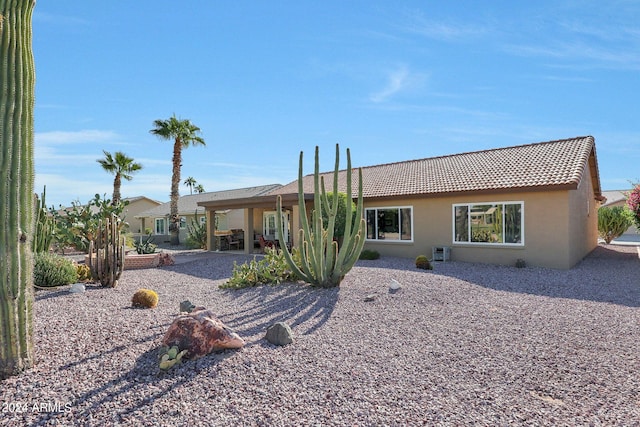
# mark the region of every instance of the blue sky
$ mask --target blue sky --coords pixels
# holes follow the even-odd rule
[[[602,186],[605,190],[627,188],[640,178],[640,106],[640,3],[636,1],[390,1],[283,1],[257,2],[187,1],[180,3],[165,1],[100,2],[57,0],[37,2],[33,20],[33,45],[36,64],[35,157],[37,193],[46,185],[48,205],[69,205],[73,200],[88,201],[95,193],[111,195],[113,177],[102,170],[96,161],[104,151],[123,151],[145,167],[121,187],[124,198],[142,195],[162,201],[169,201],[172,144],[148,133],[154,121],[175,115],[198,125],[208,146],[187,148],[183,153],[182,180],[191,175],[209,191],[276,183],[285,184],[297,178],[299,152],[305,152],[305,173],[312,172],[314,146],[319,146],[323,171],[333,168],[335,144],[350,148],[354,167],[588,135],[595,136]],[[181,195],[189,194],[189,188],[181,186]]]

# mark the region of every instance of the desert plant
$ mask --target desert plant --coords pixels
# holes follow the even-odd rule
[[[34,285],[40,287],[54,287],[67,285],[77,282],[78,278],[76,267],[70,259],[51,253],[44,252],[42,253],[37,253],[33,256],[35,261],[33,278],[34,280]]]
[[[418,255],[415,260],[415,266],[420,269],[428,270],[432,270],[434,268],[433,267],[430,261],[427,256],[423,255]]]
[[[173,255],[169,253],[163,252],[162,251],[159,255],[159,266],[167,266],[172,265],[175,263],[175,259]]]
[[[182,162],[182,150],[190,146],[200,145],[205,146],[205,142],[203,138],[199,136],[200,128],[191,123],[188,119],[184,120],[179,120],[175,115],[166,120],[154,120],[154,128],[149,132],[165,140],[174,140],[172,162],[172,173],[170,199],[170,219],[169,228],[171,245],[179,245],[179,223],[178,206],[180,177]]]
[[[515,265],[516,268],[526,268],[526,261],[523,259],[520,258],[516,260]]]
[[[54,217],[56,225],[54,239],[59,250],[64,251],[65,247],[70,246],[82,251],[87,251],[89,246],[89,242],[95,238],[98,225],[100,221],[113,215],[122,217],[124,210],[130,201],[121,201],[114,205],[111,200],[106,198],[106,194],[102,199],[99,194],[95,194],[93,199],[84,205],[77,201],[72,202],[72,206],[61,210],[50,208],[50,214]]]
[[[286,260],[282,250],[269,248],[265,248],[265,257],[259,261],[254,257],[251,261],[238,265],[235,261],[231,278],[225,283],[219,286],[220,288],[227,289],[236,289],[250,287],[265,284],[279,284],[285,282],[289,282],[298,280],[298,278],[289,266]],[[299,260],[299,252],[294,247],[292,250],[292,260]]]
[[[367,249],[363,249],[359,257],[359,259],[364,260],[375,260],[380,258],[380,255],[378,251]]]
[[[160,350],[158,356],[160,360],[159,365],[160,370],[167,370],[171,368],[175,365],[181,363],[182,358],[187,354],[188,350],[184,350],[180,351],[178,346],[174,346],[170,347],[166,346],[162,346]]]
[[[89,247],[88,262],[92,277],[96,282],[100,282],[102,286],[111,287],[116,287],[124,267],[124,240],[120,232],[122,224],[119,218],[115,214],[110,217],[99,221],[95,240],[91,241]]]
[[[77,279],[80,282],[86,282],[90,281],[92,277],[90,268],[85,264],[76,264],[75,267],[76,267]]]
[[[355,263],[363,249],[366,223],[362,215],[363,208],[362,185],[362,172],[359,168],[358,197],[355,217],[360,219],[353,228],[352,209],[352,174],[350,152],[347,148],[346,195],[346,211],[342,247],[338,250],[338,244],[334,239],[335,224],[338,207],[339,144],[336,144],[336,155],[333,182],[332,200],[328,199],[324,181],[319,172],[319,147],[315,148],[314,203],[311,226],[308,221],[303,186],[303,152],[300,153],[298,183],[298,199],[301,227],[299,235],[300,266],[296,265],[288,248],[284,245],[283,252],[287,263],[297,276],[314,286],[327,287],[337,287]],[[276,215],[277,228],[280,234],[284,235],[282,215]],[[322,210],[327,212],[329,220],[326,229],[322,226]],[[282,198],[278,195],[276,211],[282,212]]]
[[[32,243],[32,249],[34,253],[48,252],[50,248],[53,239],[55,223],[53,218],[49,213],[46,207],[46,185],[40,197],[35,196],[35,224],[34,237]]]
[[[196,210],[195,215],[191,222],[187,227],[187,236],[185,244],[188,248],[193,249],[207,249],[207,226],[206,222],[201,222]]]
[[[3,223],[0,229],[1,274],[0,281],[0,380],[19,373],[33,366],[34,361],[33,308],[34,304],[33,279],[33,262],[31,242],[33,229],[34,195],[34,130],[35,70],[32,45],[32,16],[35,2],[31,0],[0,0],[0,79],[2,83],[0,94],[0,193]]]
[[[134,246],[137,254],[151,254],[155,253],[157,249],[157,245],[153,243],[154,239],[152,235],[148,234],[146,239],[143,242],[142,236],[140,236],[139,240],[134,242]]]
[[[154,308],[157,306],[159,299],[158,295],[155,291],[147,289],[140,289],[135,292],[132,298],[132,306],[136,308]]]
[[[616,206],[612,207],[600,207],[598,210],[598,231],[601,238],[608,244],[616,238],[621,236],[633,223],[632,213],[628,207],[624,206]]]

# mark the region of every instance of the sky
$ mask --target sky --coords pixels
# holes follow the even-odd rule
[[[38,0],[33,14],[33,46],[36,68],[35,141],[36,193],[46,188],[47,206],[70,205],[72,201],[87,202],[97,193],[111,198],[114,178],[96,162],[107,152],[122,151],[144,167],[121,187],[123,197],[144,196],[164,202],[169,201],[172,143],[150,134],[154,121],[175,115],[198,126],[207,146],[183,149],[181,181],[191,176],[209,192],[276,183],[285,184],[297,179],[300,151],[304,153],[304,174],[313,172],[313,152],[319,146],[321,171],[333,170],[336,143],[340,145],[342,169],[346,166],[346,148],[350,149],[353,167],[365,166],[589,135],[595,136],[601,183],[603,190],[625,189],[640,180],[640,1],[561,0],[528,2],[504,1],[258,1],[134,1]],[[189,188],[181,184],[180,195],[189,194]]]

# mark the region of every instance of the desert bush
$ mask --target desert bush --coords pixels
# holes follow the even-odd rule
[[[627,200],[627,206],[630,210],[632,214],[632,218],[637,228],[640,230],[640,184],[636,184],[633,189],[629,194]]]
[[[433,267],[429,259],[424,255],[420,255],[416,257],[415,262],[416,267],[420,269],[428,270],[432,270],[434,268]]]
[[[159,266],[169,266],[175,264],[175,259],[173,255],[169,253],[163,252],[162,251],[159,255]]]
[[[613,207],[602,207],[598,209],[598,231],[601,238],[608,244],[616,238],[621,236],[633,223],[633,215],[630,209],[625,206],[617,206]]]
[[[225,289],[236,289],[257,286],[263,284],[279,284],[285,282],[297,281],[298,277],[294,273],[288,265],[282,251],[277,249],[265,248],[265,257],[258,262],[255,257],[248,263],[246,262],[240,265],[234,262],[234,266],[231,278],[225,283],[219,287]],[[292,255],[295,261],[299,264],[299,252],[296,248],[292,248]]]
[[[380,255],[378,251],[366,249],[361,252],[361,253],[359,257],[360,260],[375,260],[380,258]]]
[[[155,308],[157,305],[159,300],[158,295],[155,291],[147,289],[140,289],[135,292],[132,298],[132,306],[138,308]]]
[[[76,268],[72,260],[56,254],[43,252],[34,254],[35,261],[34,264],[34,285],[40,287],[53,287],[71,284],[76,282],[78,278]]]

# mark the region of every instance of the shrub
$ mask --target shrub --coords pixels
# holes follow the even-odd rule
[[[185,242],[185,246],[190,249],[207,249],[207,226],[206,222],[201,222],[196,211],[195,217],[191,220],[191,224],[187,226],[187,237]]]
[[[640,184],[636,184],[634,188],[628,196],[627,201],[627,206],[631,211],[633,219],[637,228],[640,229]]]
[[[432,270],[434,268],[433,267],[429,259],[424,255],[420,255],[416,257],[415,262],[416,267],[420,269],[428,270]]]
[[[515,265],[516,268],[525,268],[526,266],[526,261],[523,259],[520,258],[516,260]]]
[[[601,238],[608,244],[616,238],[621,236],[633,223],[632,213],[628,207],[616,206],[614,207],[601,207],[598,211],[598,231]]]
[[[141,289],[136,291],[132,298],[132,306],[138,308],[155,308],[157,305],[159,300],[158,295],[155,291],[147,289]]]
[[[172,265],[175,263],[175,259],[173,255],[169,253],[161,252],[159,255],[159,266],[167,266]]]
[[[244,263],[240,265],[234,262],[234,266],[231,278],[225,283],[219,286],[221,288],[231,288],[236,289],[250,287],[265,284],[278,284],[285,282],[296,281],[298,278],[288,265],[281,250],[265,248],[265,257],[258,262],[255,257],[248,263]],[[292,255],[295,261],[299,264],[299,252],[296,248],[292,248]]]
[[[380,258],[380,255],[378,251],[365,249],[361,253],[359,257],[360,260],[375,260]]]
[[[53,287],[71,284],[76,282],[78,278],[76,268],[72,260],[68,259],[56,254],[48,253],[44,252],[35,254],[34,273],[34,285],[40,287]]]

